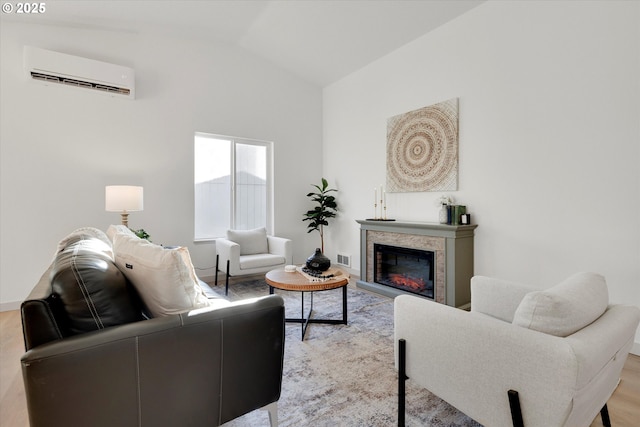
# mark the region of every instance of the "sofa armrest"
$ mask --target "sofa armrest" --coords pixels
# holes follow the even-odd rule
[[[232,265],[239,266],[240,249],[240,245],[236,243],[225,238],[217,238],[215,242],[217,257],[218,255],[218,270],[226,272],[227,266],[227,260],[229,260]]]
[[[141,419],[144,425],[184,425],[186,416],[195,425],[217,425],[278,400],[280,395],[284,348],[284,304],[281,296],[274,295],[255,299],[240,301],[219,308],[201,309],[182,314],[151,319],[79,335],[38,346],[25,353],[21,360],[31,427],[56,425],[138,426]]]
[[[224,333],[221,397],[222,406],[220,420],[223,423],[279,400],[281,391],[284,358],[285,338],[285,310],[283,297],[271,300],[261,297],[256,300],[262,301],[262,306],[243,315],[228,316],[224,320]],[[253,300],[247,300],[238,304],[248,303]]]
[[[562,425],[571,408],[578,367],[571,347],[564,339],[523,328],[485,316],[461,310],[421,298],[410,296],[400,296],[395,299],[394,325],[396,346],[399,339],[406,339],[406,368],[409,379],[440,397],[483,425],[512,425],[507,393],[511,389],[519,391],[525,424],[529,426]],[[396,349],[396,367],[398,362]]]
[[[58,323],[57,319],[63,319],[64,308],[59,300],[52,295],[51,291],[50,274],[52,269],[52,265],[50,265],[28,296],[21,304],[22,327],[25,351],[50,341],[60,339],[68,335],[66,325]],[[31,319],[27,322],[23,319]]]
[[[271,254],[283,256],[285,259],[287,264],[292,264],[292,241],[289,239],[280,237],[272,236],[267,236],[269,252]]]
[[[515,282],[482,276],[474,276],[471,280],[471,312],[479,312],[510,323],[513,321],[515,311],[526,294],[538,289]]]

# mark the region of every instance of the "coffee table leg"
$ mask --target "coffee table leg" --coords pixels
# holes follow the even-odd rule
[[[348,324],[347,319],[348,308],[347,305],[347,285],[342,287],[342,304],[343,306],[342,319],[338,318],[334,319],[316,319],[312,318],[313,306],[313,291],[301,291],[301,314],[300,318],[285,318],[285,322],[301,323],[301,340],[304,340],[307,328],[310,323],[335,324]],[[310,292],[310,307],[305,317],[305,311],[304,296],[306,292]],[[274,287],[269,286],[271,295],[274,291]]]
[[[305,292],[303,290],[301,293],[301,319],[300,317],[301,325],[301,339],[303,342],[306,332],[309,322],[310,322],[313,309],[313,291],[310,292],[311,295],[310,300],[310,308],[306,317],[305,318],[304,311],[305,311],[304,306],[304,296]]]
[[[346,285],[342,287],[343,293],[343,322],[346,326],[347,322],[347,311],[348,313],[347,306],[347,287]]]
[[[306,327],[308,324],[308,317],[305,321],[304,310],[304,292],[301,292],[301,340],[304,340],[304,336],[306,332]]]

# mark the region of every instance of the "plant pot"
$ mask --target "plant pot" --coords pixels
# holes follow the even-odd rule
[[[306,263],[306,267],[311,270],[320,272],[325,271],[329,269],[331,265],[330,259],[323,254],[320,248],[316,248],[315,253],[307,259]]]

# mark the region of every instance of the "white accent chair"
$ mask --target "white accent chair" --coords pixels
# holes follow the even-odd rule
[[[572,427],[589,426],[600,411],[604,426],[610,426],[606,403],[619,383],[621,371],[633,343],[640,316],[638,307],[619,304],[609,306],[607,286],[603,277],[593,273],[579,273],[546,290],[538,290],[512,282],[478,276],[471,279],[471,312],[465,311],[418,297],[403,295],[395,299],[394,321],[396,349],[396,363],[399,379],[399,425],[404,425],[405,379],[427,389],[486,427],[524,426],[529,427]]]
[[[226,238],[216,238],[216,263],[215,286],[218,282],[218,271],[224,271],[226,275],[225,284],[225,295],[228,295],[229,276],[242,276],[263,273],[292,263],[292,243],[290,239],[267,235],[265,227],[251,230],[228,230]]]

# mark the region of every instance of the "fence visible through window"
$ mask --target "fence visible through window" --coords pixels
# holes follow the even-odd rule
[[[271,143],[267,142],[196,133],[194,147],[195,223],[195,240],[212,239],[226,235],[226,229],[249,229],[261,227],[269,227],[271,200]]]

